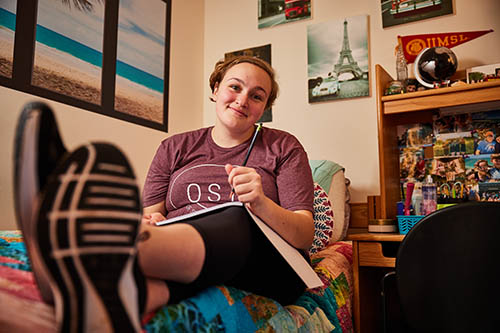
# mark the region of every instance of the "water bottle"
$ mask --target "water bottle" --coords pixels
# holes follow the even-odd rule
[[[418,182],[415,185],[415,186],[412,198],[412,203],[414,211],[414,215],[422,215],[423,213],[423,198],[422,187],[422,183]]]
[[[431,175],[428,175],[423,185],[422,185],[423,207],[423,214],[426,215],[431,213],[436,210],[437,206],[437,190],[436,185],[433,181]]]
[[[405,58],[401,43],[398,43],[398,46],[396,50],[396,68],[397,80],[401,82],[404,85],[408,77],[407,62]]]

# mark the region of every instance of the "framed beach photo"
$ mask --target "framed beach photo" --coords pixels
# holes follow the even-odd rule
[[[0,55],[0,84],[14,89],[141,125],[164,131],[168,131],[168,91],[171,0],[154,0],[146,2],[138,0],[70,1],[38,0],[37,7],[31,2],[20,4],[18,0],[5,0],[0,3],[0,43],[2,51]]]
[[[94,5],[90,11],[74,10],[60,1],[44,0],[39,0],[36,21],[34,59],[31,77],[31,85],[97,105],[101,105],[101,85],[103,54],[104,22],[104,5]]]
[[[315,24],[307,26],[308,87],[308,93],[309,103],[321,102],[342,99],[369,96],[369,77],[368,72],[369,68],[368,43],[368,15],[362,15]]]
[[[12,77],[13,63],[14,41],[15,34],[14,34],[16,22],[15,17],[17,0],[2,0],[0,3],[0,77],[10,78]]]
[[[226,53],[224,57],[226,60],[242,55],[254,56],[263,59],[271,65],[271,43],[266,45],[243,49]],[[260,119],[257,121],[258,123],[263,122],[271,122],[273,118],[272,115],[272,107],[268,107],[264,112]]]
[[[426,19],[454,13],[453,12],[453,0],[381,0],[381,8],[383,27],[384,28],[392,26]]]
[[[258,0],[258,28],[260,29],[297,21],[311,18],[311,0]]]

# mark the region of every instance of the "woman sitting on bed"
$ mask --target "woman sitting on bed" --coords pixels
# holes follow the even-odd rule
[[[217,63],[210,78],[211,98],[216,107],[216,121],[214,126],[172,136],[164,140],[159,147],[148,172],[143,194],[143,213],[137,247],[135,242],[141,210],[133,173],[125,157],[112,145],[95,143],[82,147],[70,154],[61,154],[57,167],[42,191],[41,205],[34,219],[36,233],[31,236],[25,222],[20,220],[28,245],[37,281],[43,291],[50,284],[59,327],[63,330],[105,328],[123,331],[139,330],[139,312],[150,312],[165,304],[178,302],[216,284],[224,284],[274,299],[283,304],[290,304],[304,291],[304,284],[256,226],[244,207],[232,207],[165,226],[156,226],[155,222],[230,201],[240,201],[294,247],[305,250],[310,247],[314,236],[313,209],[313,182],[306,152],[295,137],[280,130],[264,128],[258,133],[246,167],[242,165],[256,130],[255,123],[275,100],[278,90],[273,69],[266,62],[254,57],[243,56]]]

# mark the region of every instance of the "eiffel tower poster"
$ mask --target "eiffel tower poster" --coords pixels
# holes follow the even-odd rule
[[[331,100],[369,96],[369,82],[368,71],[369,67],[368,46],[368,18],[366,14],[312,25],[308,26],[308,89],[309,103],[321,102]]]

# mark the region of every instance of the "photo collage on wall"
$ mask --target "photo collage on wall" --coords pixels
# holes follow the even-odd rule
[[[424,182],[429,174],[437,187],[437,193],[438,203],[453,203],[465,201],[500,201],[500,109],[486,112],[445,114],[434,115],[432,123],[404,125],[399,125],[397,129],[400,168],[401,194],[404,199],[404,189],[408,182]]]

